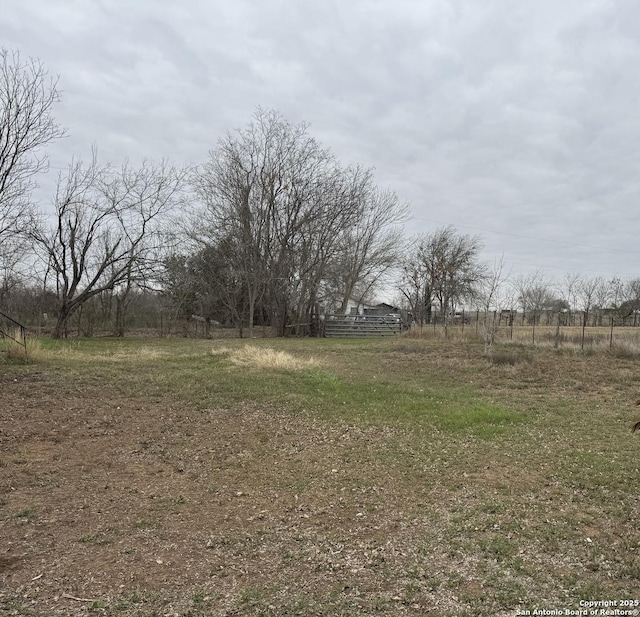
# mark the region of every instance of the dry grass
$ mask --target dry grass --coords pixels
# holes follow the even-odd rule
[[[225,347],[211,349],[211,354],[216,355],[228,355],[231,362],[236,366],[267,370],[304,371],[313,368],[317,368],[321,366],[320,362],[314,358],[303,358],[295,356],[286,351],[278,350],[268,347],[260,347],[252,345],[247,345],[236,349],[232,349]]]
[[[96,354],[95,352],[86,350],[73,345],[66,345],[60,348],[43,350],[43,355],[52,359],[73,361],[85,358],[100,362],[111,362],[115,363],[133,361],[150,361],[162,358],[168,354],[165,350],[158,349],[145,346],[141,346],[137,348],[123,347],[110,349],[106,349],[101,353]]]
[[[464,327],[456,324],[449,326],[445,329],[442,325],[438,325],[434,328],[431,324],[422,327],[416,326],[404,332],[401,337],[406,338],[428,340],[432,339],[441,340],[448,340],[452,342],[469,342],[478,340],[482,335],[481,326],[476,333],[475,324],[465,324]]]
[[[612,355],[619,358],[636,358],[640,357],[640,341],[636,340],[620,340],[615,342],[611,348]]]
[[[0,345],[0,350],[4,350],[7,360],[20,363],[41,362],[46,355],[41,343],[38,339],[27,336],[23,338],[22,332],[17,329],[10,333],[10,337],[3,339]]]
[[[513,351],[501,350],[495,350],[487,356],[493,365],[508,365],[513,366],[521,362],[531,363],[532,359],[530,355],[522,353],[518,353]]]
[[[587,327],[583,339],[581,327],[571,326],[562,326],[558,332],[555,325],[538,325],[534,328],[530,325],[517,325],[512,328],[503,325],[498,328],[495,338],[496,343],[503,345],[534,346],[540,348],[557,348],[572,351],[583,351],[594,354],[629,358],[640,357],[640,327],[615,327],[612,335],[609,327]],[[477,325],[473,322],[463,327],[459,324],[450,326],[446,329],[441,325],[427,325],[422,328],[415,327],[403,334],[403,338],[426,340],[444,340],[454,343],[466,342],[471,343],[483,340],[483,329],[482,322]]]

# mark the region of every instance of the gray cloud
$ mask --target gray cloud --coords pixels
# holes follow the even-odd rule
[[[379,183],[394,189],[413,206],[414,219],[406,226],[409,233],[429,231],[446,222],[485,238],[487,258],[502,254],[515,273],[546,266],[551,275],[571,271],[595,274],[639,275],[640,184],[635,153],[640,136],[640,8],[631,0],[608,0],[520,3],[503,0],[382,1],[378,0],[284,2],[275,0],[230,2],[198,0],[187,2],[113,0],[93,3],[5,0],[0,22],[3,44],[39,58],[59,77],[64,96],[56,117],[69,129],[69,137],[49,150],[53,166],[63,167],[73,154],[86,156],[94,141],[106,159],[165,157],[184,162],[200,162],[225,132],[246,124],[257,106],[276,108],[292,121],[310,121],[312,132],[343,160],[375,167]],[[43,190],[52,188],[52,177],[43,179]]]

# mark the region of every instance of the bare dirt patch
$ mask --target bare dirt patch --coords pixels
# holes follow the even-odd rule
[[[399,474],[385,472],[377,458],[391,436],[384,431],[318,423],[250,405],[197,411],[174,401],[143,401],[124,397],[113,387],[94,389],[56,382],[55,375],[34,372],[3,381],[0,397],[3,412],[0,439],[0,526],[3,544],[0,554],[1,602],[8,614],[64,615],[95,611],[117,614],[284,614],[324,614],[323,604],[346,615],[368,610],[374,605],[386,612],[425,614],[418,598],[407,599],[389,574],[397,561],[418,560],[407,540],[405,481]],[[430,488],[416,487],[415,495],[424,495]]]

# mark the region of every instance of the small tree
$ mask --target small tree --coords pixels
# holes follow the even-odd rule
[[[432,304],[436,303],[441,317],[446,327],[448,314],[460,303],[475,300],[485,276],[485,265],[477,259],[482,244],[479,238],[458,234],[453,227],[444,227],[431,234],[423,236],[417,241],[415,254],[407,259],[404,268],[404,283],[401,289],[404,296],[414,305],[424,307],[420,312],[425,311],[430,312]]]
[[[428,278],[426,275],[423,264],[416,260],[415,255],[406,260],[402,266],[401,283],[399,289],[407,305],[412,317],[412,321],[419,325],[421,329],[424,325],[430,321],[432,312],[432,296]]]
[[[565,325],[574,325],[573,315],[577,308],[580,291],[583,282],[583,278],[580,274],[574,273],[566,273],[559,287],[560,296],[566,305],[568,312],[567,321]]]
[[[633,315],[633,326],[637,326],[637,317],[640,310],[640,279],[636,278],[634,279],[626,280],[623,285],[622,298],[618,311],[623,323]]]
[[[535,345],[535,330],[544,309],[548,307],[554,302],[554,298],[550,288],[550,284],[547,280],[545,275],[540,271],[536,271],[526,276],[521,276],[516,279],[514,283],[514,289],[517,294],[519,302],[523,311],[523,317],[528,316],[529,321],[532,325],[532,341]]]
[[[589,322],[589,318],[592,310],[600,294],[598,291],[604,287],[604,282],[601,277],[582,279],[578,289],[578,305],[582,311],[582,323],[581,346],[584,347],[585,329]]]
[[[508,278],[504,273],[504,256],[502,256],[488,269],[479,292],[479,297],[484,314],[484,322],[483,327],[484,331],[485,353],[488,353],[494,343],[499,324],[496,318],[497,311],[499,307],[499,295],[501,290]]]

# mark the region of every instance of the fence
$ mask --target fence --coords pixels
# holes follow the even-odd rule
[[[324,333],[326,337],[335,338],[340,337],[344,338],[351,337],[375,337],[394,336],[398,334],[402,331],[402,325],[399,319],[373,316],[364,316],[326,315],[324,322]]]
[[[8,315],[1,311],[0,312],[0,338],[7,338],[24,347],[26,352],[26,327]]]
[[[544,320],[542,324],[536,320],[528,322],[519,315],[514,319],[507,321],[492,313],[487,315],[470,313],[471,319],[449,323],[412,324],[407,336],[422,338],[437,337],[447,339],[485,339],[489,334],[495,343],[543,346],[550,346],[560,348],[591,350],[602,349],[614,350],[619,353],[629,353],[635,356],[640,355],[640,331],[639,322],[620,318],[609,318],[605,325],[597,325],[599,321],[576,320],[567,323],[576,325],[567,325],[566,314],[560,313]]]

